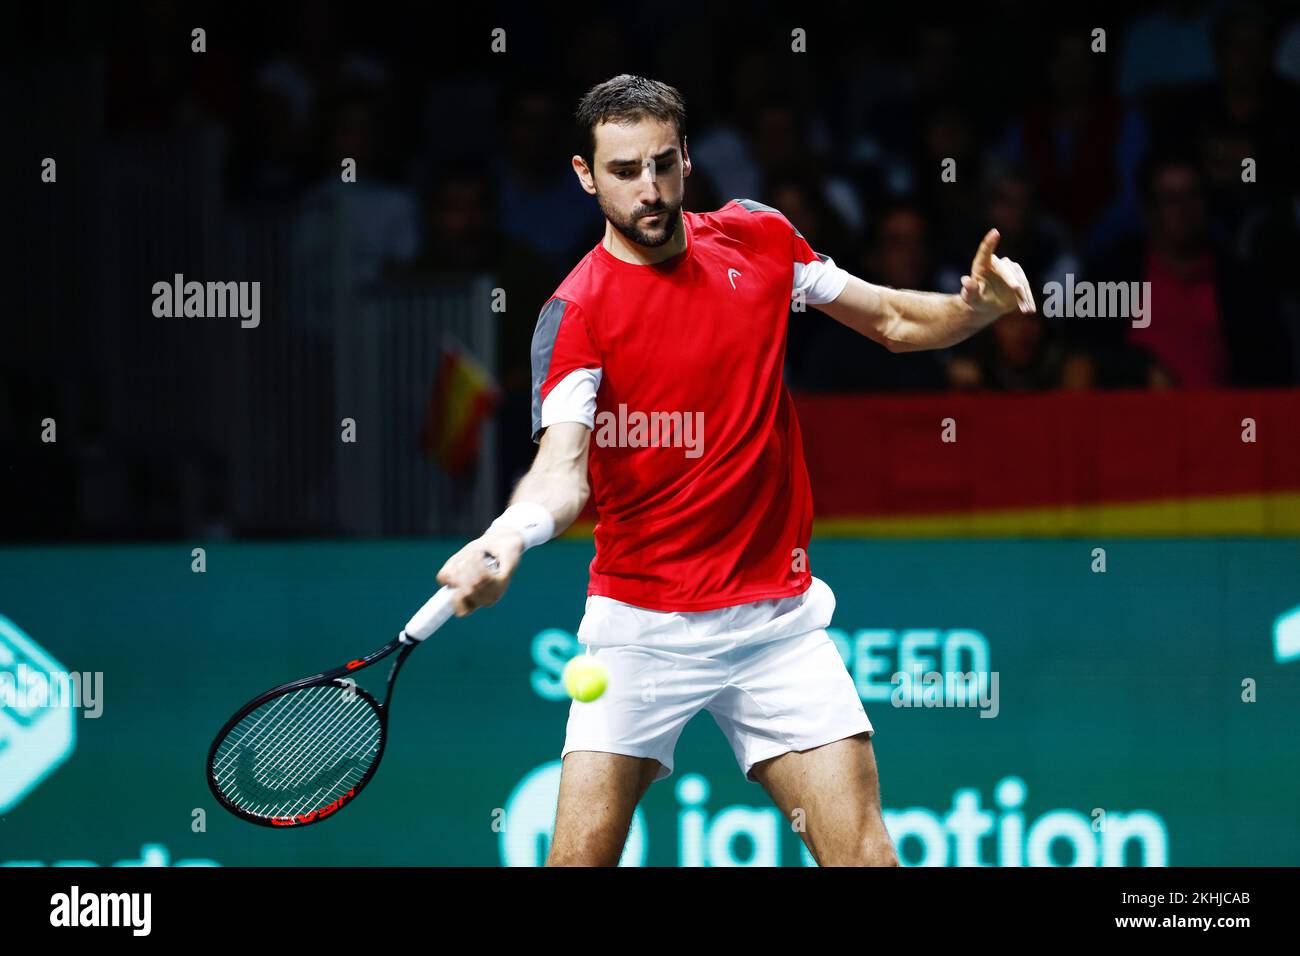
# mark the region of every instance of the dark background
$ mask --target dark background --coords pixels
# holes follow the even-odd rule
[[[0,537],[15,541],[471,533],[494,515],[529,459],[528,343],[540,304],[601,236],[604,219],[571,172],[574,106],[588,87],[625,71],[664,80],[685,95],[692,165],[685,208],[705,212],[740,197],[780,208],[819,251],[860,276],[889,286],[954,291],[983,230],[995,225],[1036,288],[1061,277],[1140,282],[1161,255],[1197,309],[1157,312],[1147,337],[1125,323],[1009,316],[954,350],[893,356],[814,311],[792,317],[786,377],[796,392],[1016,392],[1294,387],[1300,379],[1300,166],[1297,162],[1300,8],[1297,4],[1163,3],[1066,12],[1031,3],[986,3],[962,13],[919,4],[800,9],[786,4],[494,6],[172,3],[72,2],[7,11],[9,144],[3,255],[9,303],[0,332]],[[437,348],[447,302],[493,333],[470,343],[504,390],[479,461],[467,474],[445,476],[419,449],[420,406],[434,384]],[[188,279],[262,281],[262,326],[244,331],[234,319],[155,319],[151,286],[180,272]],[[344,460],[338,421],[356,416],[368,459]],[[475,298],[475,276],[509,293],[505,314]],[[358,159],[358,183],[339,187],[339,157]],[[958,182],[940,182],[941,158],[957,159]],[[1258,182],[1240,182],[1241,158],[1257,160]],[[58,160],[58,183],[40,182],[44,157]],[[791,53],[791,29],[806,29],[808,53]],[[207,52],[190,52],[193,27],[206,29]],[[491,30],[505,29],[507,53],[491,53]],[[58,442],[41,442],[44,419],[57,421]],[[1106,53],[1089,49],[1096,27],[1106,30]]]

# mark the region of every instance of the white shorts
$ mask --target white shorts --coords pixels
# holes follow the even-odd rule
[[[828,585],[814,577],[810,589],[799,595],[698,612],[662,612],[640,608],[602,596],[589,596],[577,637],[608,668],[609,682],[606,692],[593,703],[571,702],[563,753],[586,750],[655,758],[662,766],[654,780],[671,775],[675,745],[688,720],[706,708],[723,731],[747,780],[755,763],[792,751],[800,751],[873,730],[848,670],[825,629],[831,619],[836,601]]]

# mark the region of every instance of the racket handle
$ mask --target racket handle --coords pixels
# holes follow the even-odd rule
[[[412,616],[403,629],[405,635],[415,641],[423,641],[446,622],[453,614],[452,601],[455,589],[450,586],[443,586]]]
[[[403,629],[403,633],[412,640],[419,642],[424,640],[443,625],[454,613],[452,602],[455,589],[449,585],[441,588],[412,616]],[[494,554],[484,554],[484,564],[487,569],[495,573],[499,568],[499,562]]]

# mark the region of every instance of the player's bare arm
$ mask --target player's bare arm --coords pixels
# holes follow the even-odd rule
[[[983,239],[975,255],[969,275],[963,276],[959,295],[893,289],[873,284],[852,275],[835,301],[815,306],[838,321],[895,352],[915,351],[950,347],[966,339],[1008,312],[1032,313],[1036,308],[1030,285],[1019,263],[993,254],[1000,236],[996,229],[991,229]]]
[[[467,544],[449,559],[438,573],[437,582],[460,589],[453,603],[456,616],[465,616],[477,608],[493,605],[504,594],[523,553],[535,540],[529,541],[532,536],[545,540],[568,528],[584,508],[590,493],[587,466],[591,428],[579,422],[560,422],[549,426],[542,435],[538,452],[530,469],[517,485],[508,509],[483,535]],[[489,571],[482,562],[485,552],[495,555],[500,565],[496,572]],[[546,525],[547,519],[549,515],[550,526],[534,531],[533,524]]]

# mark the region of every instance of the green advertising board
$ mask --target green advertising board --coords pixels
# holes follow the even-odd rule
[[[444,627],[407,665],[395,693],[388,751],[375,781],[348,812],[303,830],[264,830],[219,809],[203,779],[207,746],[227,715],[257,691],[364,654],[388,639],[435,588],[434,573],[458,542],[388,542],[253,544],[114,546],[0,550],[0,862],[9,865],[536,865],[544,859],[553,817],[568,707],[559,672],[577,645],[591,544],[559,540],[529,553],[504,602]],[[1295,540],[868,541],[814,540],[810,566],[838,597],[832,633],[873,723],[885,818],[906,865],[1300,865],[1300,758],[1295,733],[1300,704],[1300,544]],[[636,816],[623,861],[628,865],[812,865],[800,842],[757,784],[746,781],[712,718],[699,714],[680,738],[673,775],[652,785]],[[33,703],[31,673],[68,675]]]

